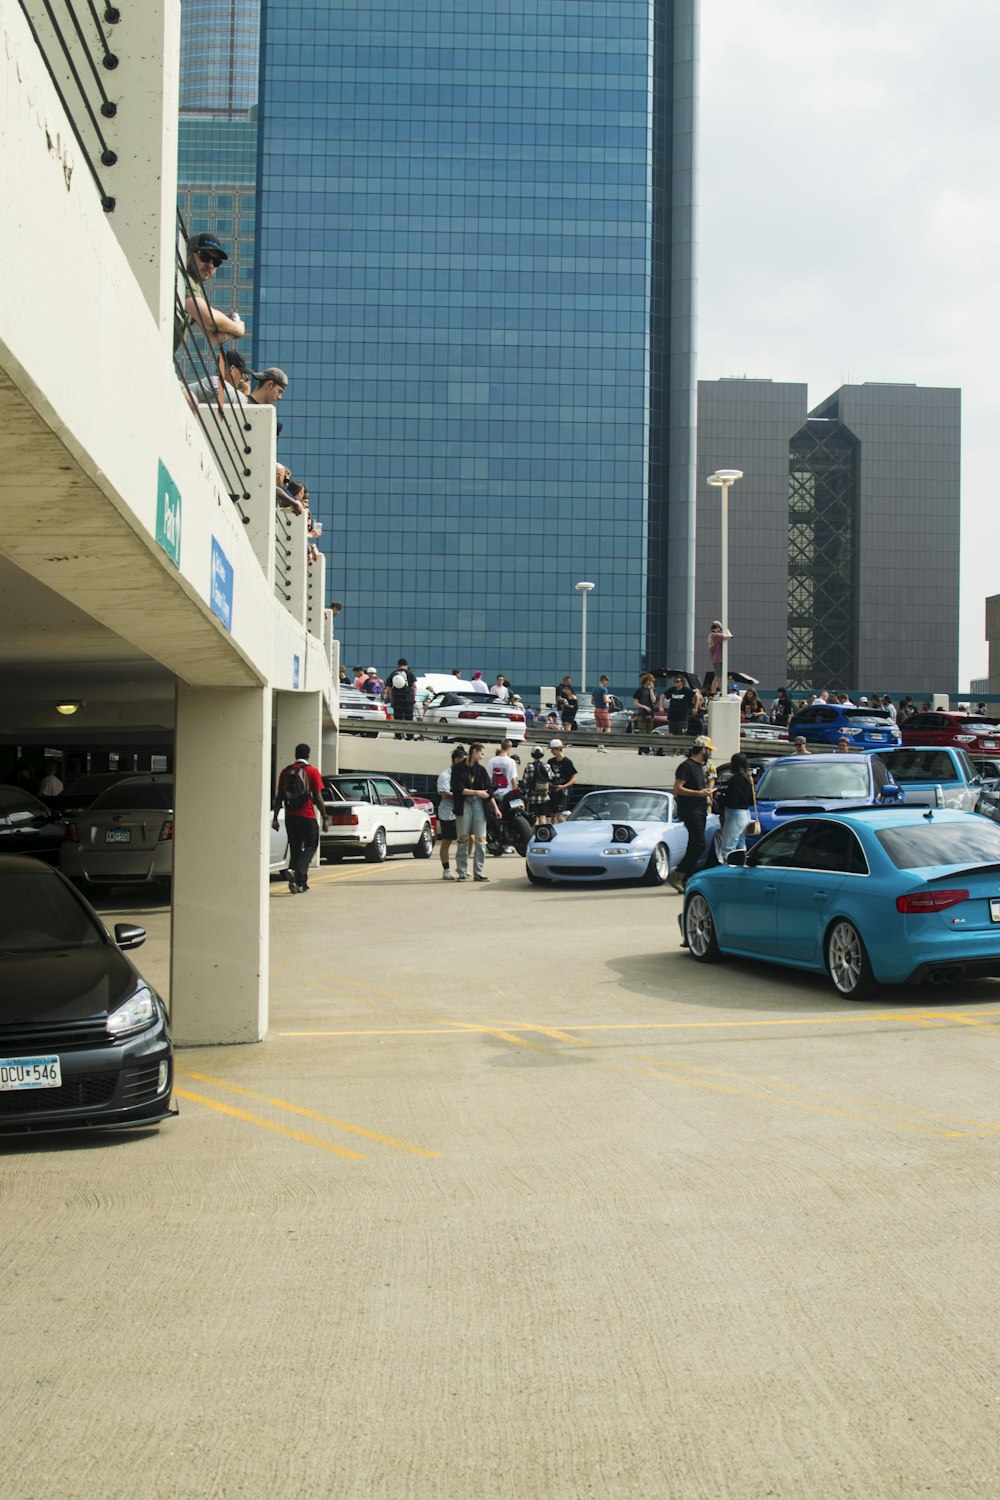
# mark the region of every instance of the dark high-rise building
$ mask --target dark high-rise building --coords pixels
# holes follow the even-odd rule
[[[960,391],[876,383],[843,387],[808,412],[805,385],[761,380],[698,382],[698,475],[697,630],[701,639],[720,610],[720,513],[717,492],[706,487],[705,477],[719,467],[743,468],[745,477],[732,487],[729,512],[730,572],[728,621],[734,634],[729,663],[772,688],[785,683],[793,693],[813,689],[926,693],[957,688],[960,500]]]
[[[526,689],[578,668],[582,627],[576,581],[594,581],[587,620],[590,676],[606,670],[617,688],[630,691],[641,660],[690,655],[693,593],[693,226],[697,0],[329,0],[323,5],[271,0],[263,5],[254,355],[257,364],[279,364],[292,378],[282,406],[282,457],[309,482],[325,531],[348,656],[383,666],[403,653],[420,668],[501,669]]]
[[[223,310],[238,309],[251,335],[255,257],[254,250],[257,180],[257,93],[260,64],[260,0],[182,0],[180,103],[178,175],[178,203],[190,233],[215,232],[228,250],[230,258],[212,280]]]

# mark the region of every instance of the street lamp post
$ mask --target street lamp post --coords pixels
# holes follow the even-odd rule
[[[595,587],[594,583],[585,581],[576,583],[575,588],[581,594],[582,612],[581,660],[581,669],[580,692],[585,692],[587,665],[587,605],[588,595]]]
[[[723,631],[721,668],[722,684],[721,693],[724,698],[728,697],[730,686],[728,672],[728,510],[729,490],[732,484],[743,477],[743,471],[732,469],[720,469],[706,479],[709,486],[720,489],[721,511],[721,544],[720,548],[721,602],[720,619]]]

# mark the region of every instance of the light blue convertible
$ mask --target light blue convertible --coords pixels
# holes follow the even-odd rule
[[[967,978],[1000,977],[1000,827],[975,813],[899,806],[817,814],[783,822],[748,852],[733,852],[725,865],[697,872],[686,884],[682,924],[685,942],[693,958],[707,963],[729,954],[827,973],[845,999],[864,1000],[882,984],[954,984]]]
[[[687,851],[687,829],[677,816],[673,794],[664,791],[627,788],[591,792],[582,798],[565,824],[537,826],[527,850],[526,870],[529,881],[536,883],[564,880],[582,883],[640,879],[650,885],[662,885]],[[708,847],[718,827],[718,819],[710,814],[706,828]]]

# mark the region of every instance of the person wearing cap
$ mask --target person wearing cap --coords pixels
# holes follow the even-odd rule
[[[706,736],[699,736],[695,739],[689,755],[677,769],[673,790],[677,812],[687,831],[687,847],[682,859],[667,880],[678,892],[682,892],[687,879],[695,872],[705,852],[707,818],[715,786],[715,776],[705,774],[710,753],[714,748],[712,741]]]
[[[279,367],[269,367],[261,371],[251,371],[254,380],[258,382],[251,392],[250,398],[254,403],[267,406],[277,404],[288,385],[288,376]]]
[[[485,681],[481,670],[474,671],[470,680],[471,689],[476,692],[485,695],[489,695],[489,690]]]
[[[366,668],[364,691],[377,700],[381,701],[384,696],[384,681],[378,676],[377,669],[373,666]]]
[[[213,347],[220,347],[229,338],[240,338],[246,333],[245,325],[236,313],[227,316],[211,305],[204,293],[207,286],[218,269],[229,257],[215,236],[202,232],[188,241],[186,269],[180,294],[188,323],[199,328]],[[184,327],[181,323],[175,330],[175,350],[183,338]]]
[[[569,789],[576,781],[577,771],[574,765],[565,754],[565,749],[562,739],[553,739],[548,744],[553,753],[549,760],[550,782],[550,805],[551,821],[556,824],[565,821]]]
[[[223,408],[228,404],[246,405],[246,399],[241,389],[246,378],[250,373],[249,367],[241,354],[234,349],[220,349],[217,358],[218,374],[204,377],[189,384],[188,389],[199,404],[213,404]]]
[[[531,762],[525,771],[521,786],[526,799],[529,818],[534,826],[547,823],[549,819],[549,801],[551,782],[551,777],[548,766],[544,762],[544,749],[537,744],[531,751]]]
[[[809,753],[807,743],[803,736],[797,736],[793,743],[793,753],[797,755],[806,755]]]

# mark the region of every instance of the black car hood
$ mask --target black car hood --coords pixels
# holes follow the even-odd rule
[[[116,947],[107,943],[98,947],[63,950],[50,954],[0,955],[0,1027],[25,1023],[59,1023],[106,1017],[132,994],[140,981],[137,972]]]

